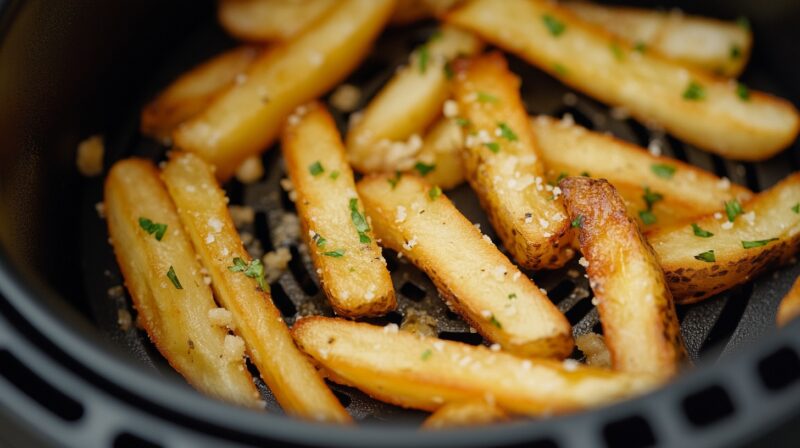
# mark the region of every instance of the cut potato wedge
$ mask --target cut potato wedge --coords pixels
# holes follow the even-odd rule
[[[340,2],[313,27],[290,41],[272,48],[254,62],[247,74],[247,79],[241,84],[237,84],[215,99],[204,112],[179,126],[173,135],[173,141],[178,148],[194,152],[216,166],[218,179],[227,179],[244,159],[265,149],[275,140],[285,119],[296,107],[317,97],[340,82],[363,58],[393,10],[394,2],[390,0],[345,0]]]
[[[223,28],[233,36],[246,41],[286,41],[308,28],[331,11],[337,0],[220,0],[218,6],[218,19]]]
[[[263,277],[263,267],[246,252],[229,213],[225,194],[216,181],[212,167],[194,154],[173,152],[162,174],[170,194],[177,205],[180,218],[212,280],[218,301],[230,311],[238,333],[244,340],[250,357],[279,403],[287,414],[311,420],[345,423],[352,420],[309,361],[296,347],[280,313],[271,300],[269,288]]]
[[[636,375],[584,367],[573,360],[564,361],[523,359],[508,354],[466,344],[418,336],[403,331],[393,332],[389,328],[331,318],[311,317],[299,321],[293,328],[293,334],[300,347],[322,367],[333,381],[358,388],[374,398],[400,406],[433,411],[442,407],[443,403],[490,396],[497,405],[514,413],[537,416],[569,412],[605,404],[648,391],[658,383],[648,375]]]
[[[677,373],[679,364],[685,357],[685,351],[681,338],[680,329],[671,294],[654,252],[640,232],[637,225],[628,215],[622,199],[608,181],[577,177],[568,177],[559,183],[563,191],[565,207],[573,227],[577,230],[581,250],[588,264],[586,268],[597,305],[603,329],[604,338],[610,352],[613,370],[635,373],[645,373],[666,379]]]
[[[743,70],[749,58],[752,46],[752,34],[749,28],[740,24],[703,17],[687,15],[675,10],[669,12],[646,9],[603,5],[585,2],[568,2],[562,4],[581,19],[602,27],[611,33],[633,44],[642,51],[654,51],[679,63],[728,77],[737,77]]]
[[[186,72],[174,81],[141,110],[141,133],[163,141],[169,140],[174,130],[178,125],[202,112],[218,94],[235,83],[237,79],[241,78],[262,50],[253,46],[241,46],[225,52]]]
[[[439,186],[443,189],[447,190],[457,187],[465,181],[464,168],[464,162],[461,154],[463,146],[463,129],[451,119],[441,117],[432,127],[424,137],[422,147],[412,170],[424,178],[428,183]]]
[[[282,136],[282,149],[288,173],[297,194],[296,204],[302,227],[302,233],[325,292],[337,314],[352,317],[381,315],[396,308],[396,300],[392,282],[383,257],[359,204],[352,172],[347,162],[344,148],[333,120],[322,104],[314,102],[299,108],[289,119]]]
[[[505,59],[497,52],[469,60],[459,60],[454,64],[456,75],[452,90],[467,132],[463,152],[467,179],[477,195],[495,230],[514,259],[525,268],[533,270],[558,268],[571,258],[572,252],[566,249],[570,244],[569,224],[558,196],[560,191],[544,182],[545,170],[519,91],[519,79],[509,71]]]
[[[395,25],[403,25],[429,18],[434,18],[450,9],[463,0],[399,0],[390,22]]]
[[[800,315],[800,276],[794,283],[790,290],[780,303],[777,315],[777,322],[779,326],[783,326]]]
[[[660,229],[647,236],[655,250],[677,303],[689,303],[696,302],[751,280],[771,266],[787,262],[800,250],[800,214],[797,209],[800,198],[800,173],[795,173],[771,188],[738,207],[738,203],[729,203],[725,210],[698,219],[693,222]]]
[[[509,351],[523,356],[566,357],[571,353],[573,346],[570,324],[564,316],[549,300],[546,295],[498,250],[495,245],[469,222],[438,189],[413,176],[391,177],[387,175],[372,175],[359,182],[358,191],[382,245],[402,253],[431,278],[448,304],[485,337]]]
[[[446,25],[424,44],[412,53],[409,65],[399,70],[368,105],[354,123],[347,136],[348,156],[354,168],[362,173],[410,169],[421,146],[421,134],[442,112],[442,106],[448,96],[447,84],[449,61],[462,54],[469,55],[479,52],[483,44],[470,33]]]
[[[791,103],[764,93],[750,91],[745,87],[726,79],[717,78],[702,71],[685,67],[652,52],[638,53],[632,45],[617,38],[601,28],[579,19],[568,10],[546,0],[475,0],[455,9],[446,15],[448,22],[472,31],[490,42],[519,56],[567,84],[613,106],[623,106],[635,117],[643,122],[659,124],[672,134],[698,147],[728,158],[753,161],[767,159],[794,142],[800,127],[800,116]]]
[[[624,199],[630,215],[637,218],[645,231],[717,211],[724,202],[735,198],[741,201],[749,199],[752,195],[751,191],[694,166],[671,158],[652,155],[645,149],[608,135],[593,132],[565,120],[558,120],[544,116],[537,116],[531,120],[534,135],[550,178],[585,175],[608,180]],[[662,197],[649,206],[644,199],[645,188]],[[651,212],[649,216],[645,213],[649,208]]]
[[[188,238],[184,232],[174,206],[152,163],[141,159],[128,159],[115,163],[105,181],[105,213],[115,254],[138,315],[138,320],[152,341],[171,366],[176,370],[193,386],[204,393],[230,402],[254,408],[263,408],[260,396],[245,365],[243,353],[230,353],[226,347],[227,329],[213,324],[209,316],[216,308],[211,290],[203,281],[202,268]]]
[[[485,398],[474,399],[447,403],[438,409],[425,420],[421,426],[425,429],[448,429],[452,428],[481,426],[508,420],[509,418],[508,414],[494,404],[488,402]]]

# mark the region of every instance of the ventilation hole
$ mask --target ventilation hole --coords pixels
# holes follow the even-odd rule
[[[765,387],[770,390],[777,391],[785,388],[795,382],[800,378],[800,359],[795,351],[787,347],[783,347],[758,362],[758,373]]]
[[[391,77],[391,65],[388,61],[374,57],[368,57],[361,65],[348,79],[348,83],[356,85],[361,85],[369,83],[378,78],[385,78],[388,72]]]
[[[387,265],[387,269],[391,272],[393,272],[398,269],[399,262],[397,260],[397,253],[393,251],[385,248],[382,252],[382,255],[386,261]]]
[[[257,239],[260,241],[265,252],[269,252],[275,250],[270,236],[269,227],[266,215],[264,212],[256,212],[254,219],[254,233]]]
[[[455,341],[477,346],[483,342],[483,339],[481,335],[477,333],[465,332],[439,332],[438,337],[441,339]]]
[[[601,321],[597,321],[592,328],[592,332],[597,333],[595,334],[603,335],[603,330],[602,323]]]
[[[461,320],[461,319],[459,315],[448,308],[446,308],[445,313],[445,317],[450,320]]]
[[[161,448],[162,446],[138,436],[125,432],[123,432],[114,439],[113,448]]]
[[[715,423],[734,413],[734,407],[729,395],[721,386],[714,385],[692,394],[683,399],[682,406],[688,420],[695,426],[701,427],[710,425]]]
[[[717,155],[712,155],[713,170],[716,175],[723,177],[729,177],[727,169],[725,165],[725,161],[721,157]]]
[[[570,295],[575,288],[575,285],[570,281],[564,278],[556,287],[550,290],[547,294],[551,301],[552,301],[556,304],[560,303],[563,300]]]
[[[235,180],[225,183],[223,187],[229,200],[229,204],[243,204],[244,192],[244,187],[242,183]]]
[[[343,407],[347,408],[351,403],[352,399],[349,395],[333,388],[331,388],[331,390]]]
[[[426,297],[426,292],[422,289],[414,284],[410,282],[406,282],[400,289],[401,294],[414,301],[418,302],[422,300]]]
[[[284,317],[291,317],[296,315],[297,311],[296,307],[288,295],[280,284],[276,283],[270,285],[272,301]]]
[[[637,121],[633,119],[628,119],[624,121],[630,128],[633,132],[637,140],[634,143],[646,148],[649,146],[651,136],[651,132],[643,125]]]
[[[700,355],[703,356],[712,348],[717,347],[729,339],[737,327],[747,305],[752,289],[752,285],[746,285],[734,289],[730,297],[716,322],[709,333],[700,350]]]
[[[399,325],[402,323],[403,317],[398,311],[392,311],[382,316],[367,318],[363,320],[374,325],[383,326],[393,323]]]
[[[306,295],[313,296],[317,294],[319,290],[306,270],[298,250],[296,246],[290,246],[291,259],[288,265],[290,271],[301,288]]]
[[[609,423],[603,428],[603,436],[607,447],[612,448],[642,448],[655,446],[655,436],[648,422],[643,418],[639,416],[634,416]]]
[[[750,163],[746,164],[743,164],[745,171],[745,176],[747,187],[754,191],[761,191],[762,189],[759,182],[755,164]]]
[[[289,199],[289,193],[281,187],[279,184],[278,189],[280,192],[280,203],[282,209],[289,212],[296,213],[296,207],[294,202]],[[289,177],[284,174],[281,178],[285,178]]]
[[[567,310],[565,314],[567,318],[571,325],[576,325],[593,307],[592,303],[590,298],[584,298],[578,302],[571,308]]]
[[[594,127],[592,120],[581,111],[574,107],[562,107],[556,111],[553,115],[558,118],[563,118],[564,114],[570,114],[572,117],[574,122],[579,125],[588,129],[593,129]]]

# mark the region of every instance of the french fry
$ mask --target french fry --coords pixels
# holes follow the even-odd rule
[[[800,315],[800,277],[798,277],[790,290],[780,303],[777,314],[777,322],[778,326],[784,326],[799,315]]]
[[[439,186],[445,190],[453,189],[465,181],[464,164],[461,154],[463,143],[463,132],[460,126],[451,119],[447,118],[440,118],[425,135],[414,169],[418,173],[430,184]]]
[[[537,116],[530,121],[538,146],[550,178],[585,175],[608,180],[624,199],[630,215],[639,219],[643,229],[649,230],[717,211],[724,202],[735,198],[741,201],[749,199],[752,195],[751,191],[689,164],[671,158],[652,155],[645,149],[616,138],[588,130],[580,126],[544,116]],[[662,197],[654,203],[649,204],[644,199],[646,189]]]
[[[445,12],[460,2],[462,0],[399,0],[391,19],[392,25],[403,25],[429,18],[436,17]]]
[[[749,281],[773,265],[787,262],[800,248],[800,216],[797,205],[800,201],[800,173],[795,173],[768,190],[759,194],[744,204],[729,202],[723,211],[697,219],[693,222],[662,228],[647,236],[657,254],[670,288],[677,303],[693,303]]]
[[[163,171],[162,176],[177,207],[180,218],[212,280],[212,285],[221,304],[231,312],[238,333],[245,341],[249,355],[278,402],[287,414],[307,419],[344,423],[352,420],[308,360],[296,347],[289,332],[269,294],[269,287],[263,277],[263,266],[248,255],[229,214],[225,195],[214,178],[213,168],[194,154],[174,152]]]
[[[218,7],[218,19],[223,28],[234,37],[248,41],[286,41],[308,28],[330,11],[337,2],[333,0],[220,0]]]
[[[494,404],[488,402],[484,398],[446,403],[429,416],[422,424],[422,428],[430,430],[480,426],[505,421],[509,419],[508,414]]]
[[[603,5],[585,2],[568,2],[562,4],[581,19],[602,27],[613,34],[634,44],[644,51],[654,51],[679,63],[728,77],[737,77],[743,70],[750,55],[752,44],[752,34],[748,26],[709,18],[687,15],[677,11],[666,12],[646,9]]]
[[[392,282],[380,249],[360,208],[352,171],[347,162],[345,151],[333,119],[321,103],[313,102],[298,109],[289,119],[282,136],[282,149],[288,173],[298,197],[296,204],[301,223],[303,237],[310,249],[312,260],[321,278],[322,287],[337,314],[352,317],[382,315],[396,307],[396,300]]]
[[[227,330],[210,322],[209,312],[216,308],[210,288],[204,283],[200,265],[196,259],[191,244],[183,230],[176,211],[152,163],[141,159],[128,159],[115,163],[105,180],[105,197],[106,217],[115,253],[141,324],[157,348],[168,361],[189,383],[202,392],[227,401],[254,408],[260,408],[260,397],[241,355],[236,356],[227,352],[225,343]]]
[[[453,27],[445,26],[426,43],[412,53],[409,65],[399,70],[369,104],[347,134],[348,156],[354,168],[363,173],[381,171],[407,170],[413,165],[414,157],[420,148],[420,133],[441,114],[443,104],[448,97],[446,68],[449,61],[461,54],[476,54],[482,47],[482,43],[471,34]]]
[[[382,327],[331,318],[311,317],[299,321],[293,328],[293,334],[299,346],[325,370],[331,380],[358,388],[374,398],[400,406],[435,411],[445,403],[489,396],[501,407],[514,413],[535,416],[569,412],[605,404],[646,392],[658,383],[648,375],[623,373],[580,366],[574,360],[562,362],[542,359],[524,359],[508,354],[466,344],[419,336],[402,331],[393,333]]]
[[[652,250],[634,222],[627,214],[626,208],[621,198],[607,181],[578,177],[569,177],[559,182],[564,196],[564,203],[573,227],[577,229],[581,251],[588,262],[587,271],[595,297],[606,343],[610,352],[613,370],[635,373],[646,373],[666,379],[677,373],[680,362],[685,356],[679,325],[672,298],[663,273]]]
[[[143,108],[141,115],[141,133],[162,140],[167,140],[178,125],[202,112],[217,95],[235,82],[238,76],[242,76],[262,50],[253,46],[240,46],[216,56],[183,74],[165,89],[154,99]]]
[[[658,123],[673,135],[698,147],[728,158],[753,161],[767,159],[794,142],[800,127],[800,116],[791,103],[764,93],[750,91],[744,86],[677,63],[650,52],[640,53],[630,44],[615,37],[603,29],[579,19],[567,10],[548,0],[476,0],[447,13],[447,22],[475,32],[486,40],[519,56],[567,84],[608,104],[627,108],[633,116],[642,121]]]
[[[462,153],[467,179],[475,191],[495,230],[514,259],[525,268],[533,270],[558,268],[568,261],[572,254],[567,248],[570,242],[569,225],[558,197],[559,191],[544,183],[545,169],[530,126],[528,117],[519,95],[519,79],[508,70],[505,60],[498,52],[468,60],[458,60],[455,65],[456,76],[453,85],[453,95],[458,103],[459,113],[466,122],[467,135]]]
[[[247,72],[247,78],[242,84],[237,84],[215,99],[204,112],[179,126],[173,134],[173,141],[178,148],[194,152],[216,166],[218,179],[227,179],[244,159],[265,149],[277,138],[283,121],[297,106],[317,97],[340,82],[363,58],[390,15],[394,5],[393,0],[346,0],[337,3],[333,10],[311,28],[289,42],[275,46],[257,59]]]
[[[358,191],[376,234],[385,246],[400,252],[430,277],[450,306],[485,337],[509,351],[523,356],[566,357],[571,353],[573,345],[570,324],[540,289],[513,264],[458,211],[439,189],[430,186],[416,176],[404,175],[396,177],[385,175],[371,175],[358,182]]]

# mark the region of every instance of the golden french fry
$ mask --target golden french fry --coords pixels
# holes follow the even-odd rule
[[[412,167],[415,157],[421,146],[420,133],[441,114],[443,104],[447,98],[448,62],[461,54],[476,54],[482,47],[482,43],[471,34],[453,27],[445,26],[426,43],[412,53],[409,65],[398,71],[369,104],[348,132],[347,139],[348,156],[354,168],[362,172],[406,170]]]
[[[423,177],[430,184],[437,185],[446,190],[452,189],[463,183],[465,179],[464,170],[464,164],[461,154],[463,143],[463,132],[460,126],[451,119],[447,118],[440,118],[432,127],[425,136],[413,170]]]
[[[437,187],[432,187],[416,176],[404,175],[396,177],[385,175],[373,175],[365,178],[358,183],[359,194],[381,244],[402,253],[431,278],[449,305],[484,336],[509,351],[524,356],[565,357],[571,353],[573,346],[570,324],[561,312],[552,304],[544,293],[513,264],[456,209]]]
[[[733,201],[726,203],[725,210],[699,218],[693,222],[661,228],[648,235],[648,239],[657,254],[668,283],[677,303],[693,303],[749,281],[771,266],[785,262],[795,255],[800,247],[800,173],[795,173],[768,190],[759,194],[742,205]]]
[[[568,2],[562,4],[581,19],[602,27],[609,32],[628,41],[641,51],[654,51],[679,63],[725,76],[736,77],[742,72],[750,55],[752,44],[752,33],[747,25],[685,14],[674,10],[669,12],[629,7],[609,6],[585,2]]]
[[[200,265],[189,240],[183,230],[174,206],[152,163],[141,159],[128,159],[117,162],[111,169],[105,182],[105,199],[106,217],[115,254],[143,328],[164,357],[189,383],[202,392],[233,403],[255,408],[262,408],[259,394],[245,365],[242,354],[230,353],[226,348],[226,328],[212,324],[210,315],[216,307],[210,288],[204,283]]]
[[[780,326],[784,326],[799,315],[800,315],[800,276],[794,283],[792,287],[785,297],[781,300],[777,314],[777,324]]]
[[[305,356],[297,349],[287,328],[271,299],[260,260],[252,260],[245,250],[228,211],[225,194],[216,181],[212,167],[195,154],[174,152],[161,175],[177,207],[180,218],[212,280],[212,284],[218,300],[231,312],[238,333],[245,341],[249,355],[278,402],[287,414],[307,419],[344,423],[352,420]]]
[[[488,41],[517,55],[554,76],[566,84],[609,104],[627,108],[633,116],[642,121],[658,123],[672,134],[698,147],[732,159],[747,160],[764,160],[774,155],[794,141],[800,128],[800,118],[794,106],[787,101],[759,92],[750,91],[744,86],[677,63],[650,52],[640,53],[629,43],[615,37],[603,29],[579,19],[568,10],[548,0],[475,0],[446,14],[447,22],[473,31]]]
[[[422,428],[430,430],[481,426],[508,420],[509,416],[499,407],[483,398],[446,403],[427,418],[422,424]]]
[[[346,0],[340,2],[312,28],[289,42],[275,46],[257,59],[247,72],[247,78],[242,84],[237,84],[215,99],[204,112],[179,126],[173,135],[173,141],[178,148],[194,152],[217,167],[217,178],[227,179],[244,159],[265,149],[275,141],[284,120],[297,106],[317,97],[340,82],[363,58],[390,15],[394,5],[393,0]]]
[[[607,179],[625,200],[630,216],[638,217],[643,229],[650,230],[656,226],[663,226],[717,211],[724,202],[732,199],[747,200],[752,196],[752,192],[697,167],[671,158],[652,155],[645,149],[608,135],[596,133],[574,124],[544,116],[537,116],[531,120],[531,126],[545,165],[551,178],[582,175]],[[649,203],[644,199],[646,194],[645,188],[650,192]]]
[[[419,336],[401,331],[394,333],[389,328],[331,318],[311,317],[299,321],[293,328],[293,334],[300,347],[322,366],[332,381],[356,387],[377,399],[401,406],[433,411],[442,407],[443,403],[489,396],[502,408],[515,413],[536,416],[568,412],[598,406],[646,392],[657,385],[657,380],[645,374],[629,374],[581,366],[574,360],[558,361],[542,359],[525,359],[501,352],[493,352],[483,347]]]
[[[588,264],[586,268],[595,297],[606,343],[611,355],[612,367],[617,371],[646,373],[666,379],[677,373],[681,361],[685,356],[679,325],[671,294],[654,252],[640,232],[638,226],[627,214],[626,208],[621,198],[607,181],[578,177],[568,177],[559,183],[563,191],[564,203],[573,227],[577,230],[581,250]]]
[[[314,102],[300,107],[289,119],[282,136],[282,149],[288,173],[297,194],[296,204],[302,227],[302,235],[308,246],[315,267],[320,276],[323,289],[337,314],[354,317],[384,314],[397,306],[391,278],[372,231],[360,207],[352,172],[347,162],[345,151],[333,119],[321,103]]]
[[[572,250],[565,250],[570,244],[569,224],[558,196],[560,190],[544,183],[545,169],[526,112],[519,95],[519,79],[509,71],[505,59],[498,52],[468,60],[459,60],[455,65],[456,74],[452,89],[462,120],[466,120],[466,133],[463,154],[467,179],[475,191],[495,230],[514,259],[525,268],[534,270],[561,267],[572,255]]]
[[[220,54],[181,75],[144,107],[141,114],[141,133],[162,140],[168,140],[175,128],[183,122],[202,112],[218,94],[235,83],[237,78],[241,78],[261,51],[257,46],[241,46]]]
[[[436,17],[445,12],[460,2],[462,0],[399,0],[390,22],[395,25],[403,25],[429,18]]]
[[[311,26],[331,11],[336,2],[335,0],[220,0],[218,6],[218,19],[223,28],[229,33],[237,38],[249,41],[285,41],[294,37]]]

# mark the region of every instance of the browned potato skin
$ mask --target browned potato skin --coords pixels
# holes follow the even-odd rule
[[[177,126],[198,114],[210,104],[216,96],[234,83],[237,75],[244,74],[262,50],[254,46],[240,46],[216,56],[183,74],[162,91],[159,95],[144,107],[141,114],[141,132],[156,139],[168,140]]]
[[[447,403],[430,415],[422,424],[422,428],[428,430],[481,426],[509,420],[509,415],[496,405],[488,402],[484,398],[470,400],[458,401]]]
[[[234,37],[247,41],[263,42],[276,41],[285,41],[291,39],[323,17],[335,4],[337,0],[308,0],[304,1],[270,0],[220,0],[218,6],[218,19],[223,28]]]
[[[359,194],[382,245],[402,253],[431,278],[448,304],[487,339],[518,355],[563,358],[571,354],[573,343],[570,324],[564,316],[528,277],[521,274],[519,270],[458,211],[444,195],[432,200],[429,195],[431,186],[418,177],[403,175],[393,188],[387,175],[371,175],[358,182]],[[396,211],[399,206],[405,207],[408,216],[398,223]],[[403,246],[409,241],[417,241],[411,249]]]
[[[790,290],[780,303],[777,315],[777,322],[778,326],[784,326],[799,315],[800,315],[800,277],[798,277]]]
[[[382,315],[396,307],[396,299],[391,279],[375,237],[370,229],[366,234],[372,242],[364,244],[359,241],[359,236],[351,220],[351,212],[349,207],[350,195],[356,195],[353,173],[347,162],[345,150],[332,117],[320,102],[312,102],[302,108],[302,114],[295,112],[296,122],[291,118],[283,130],[282,149],[288,173],[297,193],[296,205],[302,228],[301,234],[308,247],[315,267],[320,275],[323,290],[337,314],[350,317]],[[311,229],[326,239],[325,247],[319,248],[309,235]],[[325,172],[317,176],[311,175],[309,165],[320,162]],[[344,257],[332,258],[321,253],[337,249],[345,250]],[[368,285],[374,286],[371,298],[364,296]],[[340,175],[335,179],[331,179],[329,174],[337,170]]]
[[[508,251],[521,266],[531,270],[554,269],[563,266],[573,255],[570,245],[569,222],[565,219],[549,221],[550,216],[558,215],[565,216],[561,200],[550,200],[551,192],[537,190],[535,181],[520,191],[505,184],[515,174],[544,179],[544,166],[519,94],[520,80],[509,71],[504,57],[497,52],[469,59],[458,60],[454,65],[455,78],[452,84],[453,96],[458,103],[461,116],[470,121],[467,133],[486,132],[499,147],[497,154],[481,143],[470,144],[468,136],[462,152],[467,180],[475,191],[494,228]],[[518,137],[514,142],[496,135],[499,123],[506,123]],[[511,157],[523,157],[536,158],[533,162],[525,165],[521,162],[514,164],[510,173],[504,166]],[[494,101],[481,101],[476,98],[478,92],[496,97]],[[545,230],[540,223],[540,218],[551,222]],[[526,222],[526,213],[532,214],[532,219]]]
[[[726,230],[720,227],[727,220],[723,209],[720,220],[711,215],[694,220],[701,228],[715,234],[710,238],[700,238],[694,235],[689,223],[662,228],[648,235],[648,240],[656,252],[670,288],[677,303],[694,303],[751,280],[770,268],[788,262],[800,249],[800,215],[790,209],[800,200],[800,173],[794,173],[770,189],[757,195],[741,206],[745,213],[755,211],[754,225],[748,224],[742,216],[737,217],[732,229]],[[762,247],[747,249],[742,248],[742,240],[751,241],[775,238],[781,238]],[[695,259],[696,255],[708,250],[715,250],[716,262],[710,263]]]
[[[170,194],[177,205],[179,216],[202,262],[209,272],[217,299],[232,313],[237,332],[245,341],[249,355],[278,402],[287,414],[310,420],[343,423],[352,422],[350,417],[306,357],[298,350],[280,313],[272,301],[269,291],[262,291],[255,280],[239,272],[231,272],[229,268],[237,256],[249,265],[251,258],[245,249],[228,210],[225,194],[215,179],[212,167],[195,154],[172,152],[162,175]]]
[[[686,357],[671,294],[654,252],[640,232],[636,223],[628,216],[624,203],[613,187],[607,181],[578,177],[569,177],[560,182],[564,197],[564,203],[571,221],[582,219],[582,225],[577,228],[581,251],[589,263],[587,270],[594,295],[599,302],[598,309],[606,343],[609,349],[614,370],[645,373],[668,378],[677,373],[680,361]]]
[[[500,407],[514,413],[535,416],[559,414],[597,406],[643,393],[657,385],[657,381],[647,374],[631,374],[581,366],[568,369],[562,362],[545,359],[525,359],[501,352],[493,352],[484,347],[424,337],[401,331],[393,334],[381,327],[332,318],[310,317],[301,320],[294,325],[293,334],[300,347],[322,367],[330,379],[339,383],[357,387],[374,398],[400,406],[432,411],[439,409],[444,403],[491,396]]]
[[[163,356],[189,383],[202,392],[224,400],[253,408],[262,408],[259,394],[242,358],[234,360],[225,356],[224,340],[227,333],[225,329],[209,322],[208,311],[216,307],[210,288],[203,281],[200,264],[179,220],[176,210],[153,164],[143,159],[125,159],[114,164],[105,181],[105,194],[106,218],[115,254],[138,315],[138,321]],[[141,228],[138,221],[140,216],[168,226],[161,242]],[[175,288],[166,275],[172,265],[183,290]]]

